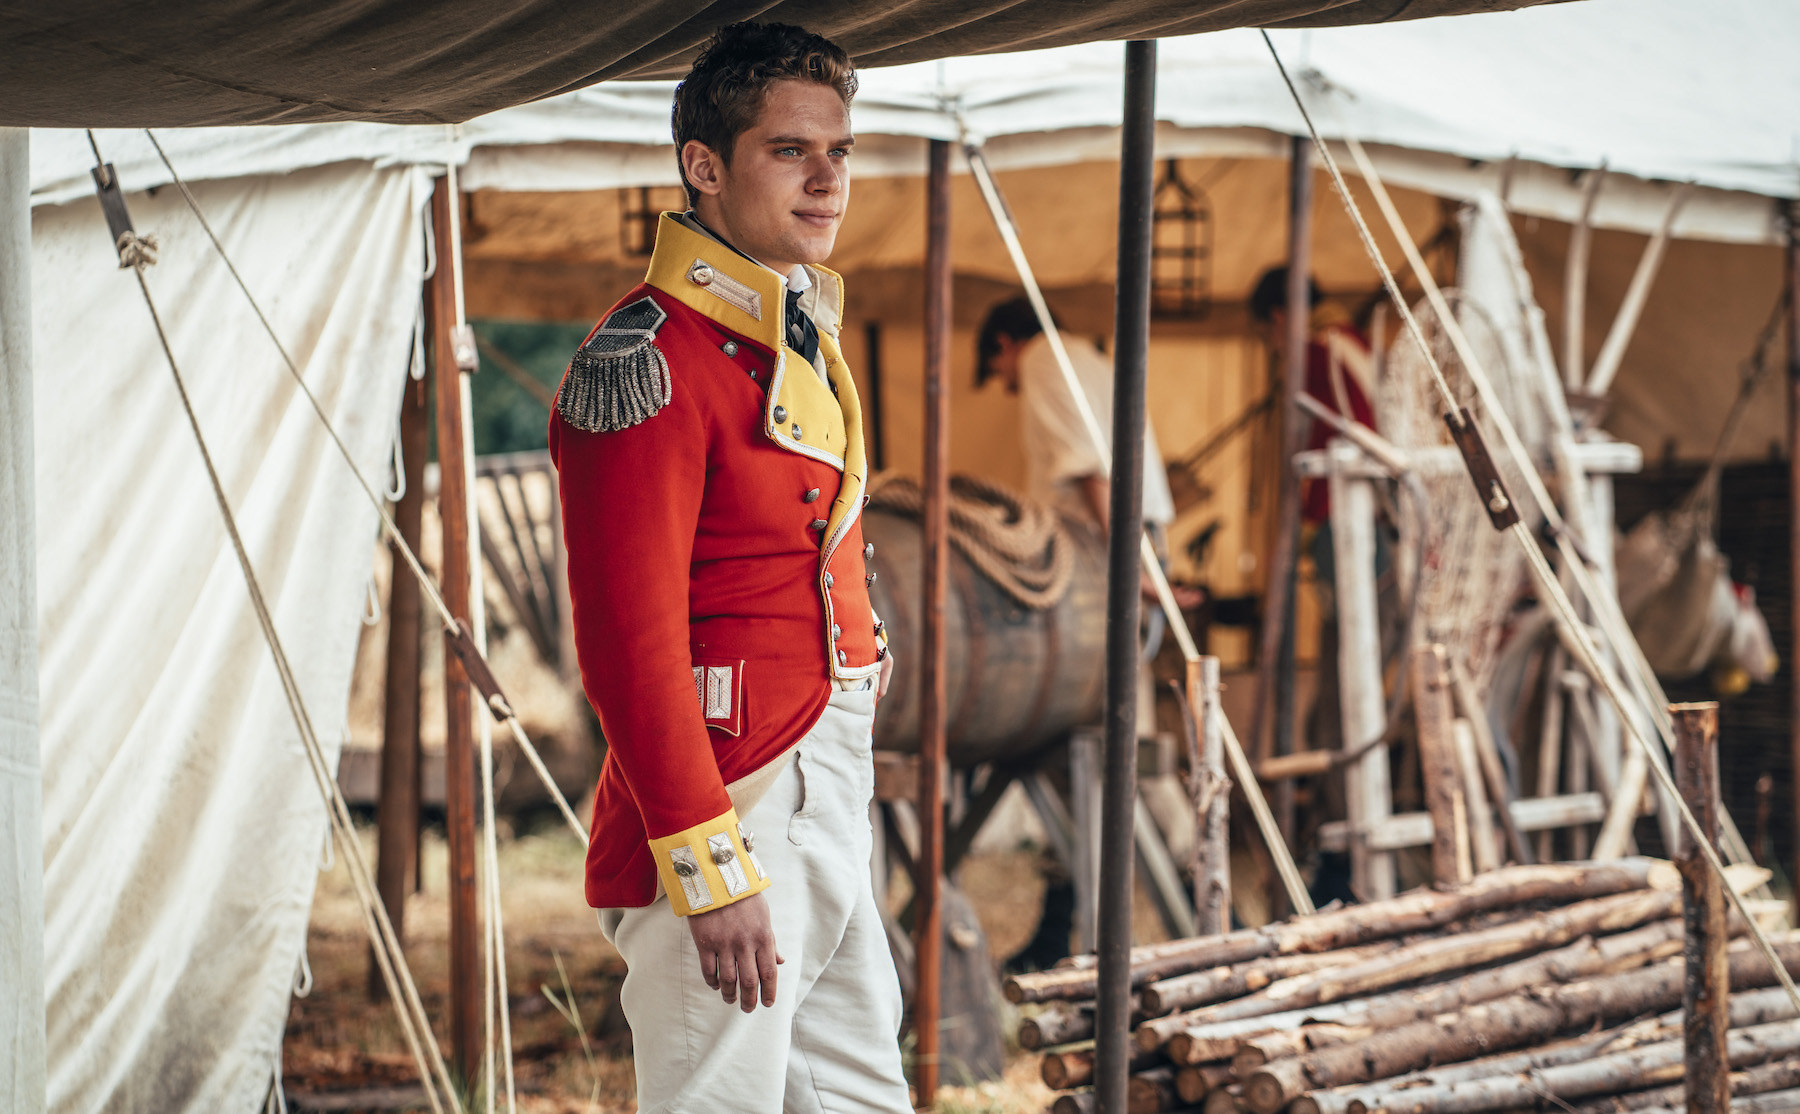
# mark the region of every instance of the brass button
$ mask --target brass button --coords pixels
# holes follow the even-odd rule
[[[878,644],[876,661],[884,660],[888,653],[887,646]]]
[[[864,545],[863,550],[865,561],[872,559],[873,554],[875,549],[874,544],[871,542]]]
[[[796,423],[791,428],[791,436],[797,441],[803,439],[802,427]]]
[[[811,522],[811,528],[815,530],[824,530],[828,524],[827,520],[823,519],[816,519]]]
[[[877,619],[874,623],[873,631],[875,635],[879,636],[885,628],[885,622],[881,620]]]
[[[834,623],[831,629],[832,633],[831,638],[835,640],[839,639],[842,634],[841,627]]]
[[[722,866],[735,860],[736,856],[732,849],[726,847],[724,848],[715,848],[711,854],[712,860],[717,864]]]
[[[787,416],[787,411],[785,407],[778,405],[772,409],[772,417],[775,423],[782,424],[786,422]]]
[[[702,287],[709,285],[713,281],[714,272],[711,267],[701,263],[697,263],[691,268],[688,276],[691,282]]]
[[[877,574],[872,571],[866,574],[865,579],[865,586],[871,586],[876,582]]]
[[[672,863],[674,872],[679,876],[685,878],[695,876],[698,872],[698,867],[694,864],[684,860],[676,860]]]
[[[808,489],[802,496],[803,502],[811,504],[816,501],[821,495],[821,490],[817,488]]]
[[[734,357],[738,354],[739,348],[738,343],[732,340],[727,340],[722,344],[721,349],[724,355],[728,357]]]
[[[748,371],[749,376],[753,381],[759,378],[757,370],[753,368]]]
[[[834,585],[834,577],[830,572],[826,572],[823,577],[823,581],[826,588],[832,588]]]
[[[847,651],[839,650],[837,655],[840,665],[847,665]]]
[[[753,852],[755,839],[754,834],[740,830],[743,843],[746,852]]]

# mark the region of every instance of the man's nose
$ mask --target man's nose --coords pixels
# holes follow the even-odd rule
[[[814,160],[808,180],[808,191],[821,196],[830,196],[842,190],[842,175],[830,157],[821,157]]]

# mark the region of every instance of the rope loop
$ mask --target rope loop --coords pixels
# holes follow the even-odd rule
[[[1068,531],[1056,512],[994,482],[961,474],[950,479],[950,541],[975,567],[1024,608],[1041,611],[1056,606],[1066,593],[1073,574],[1074,554]],[[923,514],[924,496],[917,480],[885,472],[870,483],[870,507],[915,517]]]

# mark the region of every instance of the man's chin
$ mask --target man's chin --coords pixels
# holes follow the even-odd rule
[[[828,261],[835,246],[836,228],[827,235],[812,235],[796,239],[792,249],[792,257],[801,263],[808,265],[821,265]]]

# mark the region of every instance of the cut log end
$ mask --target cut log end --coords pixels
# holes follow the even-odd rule
[[[1279,1114],[1295,1096],[1290,1093],[1280,1078],[1265,1068],[1257,1071],[1245,1078],[1243,1085],[1244,1098],[1250,1109],[1258,1114]]]

